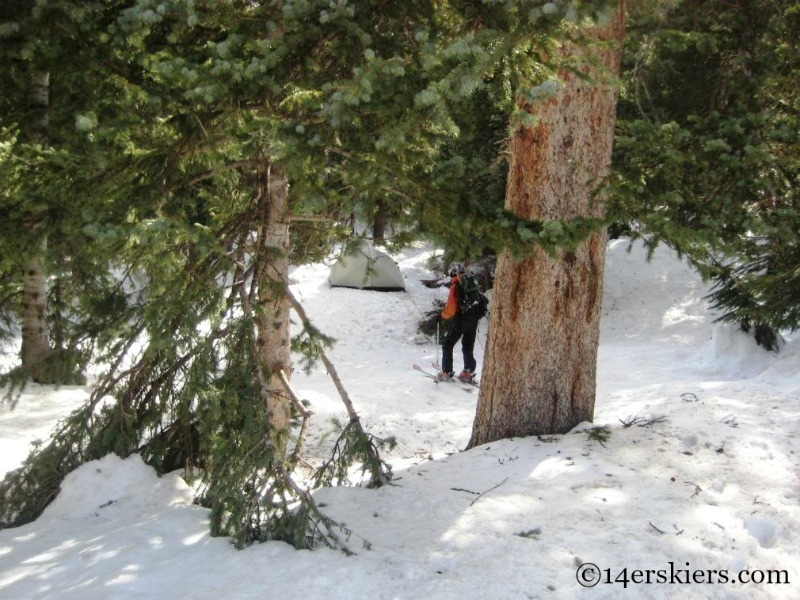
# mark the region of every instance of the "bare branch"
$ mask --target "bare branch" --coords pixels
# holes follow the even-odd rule
[[[324,350],[320,348],[320,358],[325,366],[338,392],[345,407],[351,422],[358,422],[360,418],[355,409],[352,401],[341,380],[335,367],[328,357]],[[298,315],[306,328],[312,328],[310,319],[302,306],[287,286],[286,289],[286,294],[292,307]]]
[[[296,394],[291,385],[285,369],[280,369],[278,376],[295,409],[302,416],[302,422],[294,450],[291,456],[291,460],[293,465],[297,463],[300,459],[311,416],[313,416],[313,411],[308,410]]]
[[[470,504],[470,506],[474,505],[479,499],[489,492],[494,490],[498,488],[507,482],[509,478],[507,476],[503,481],[488,489],[478,495]]]
[[[695,483],[688,481],[683,482],[688,485],[691,485],[695,487],[695,490],[691,497],[693,497],[700,494],[699,493],[703,490]]]
[[[666,533],[657,527],[651,522],[649,522],[649,525],[656,531],[660,534],[664,535]]]

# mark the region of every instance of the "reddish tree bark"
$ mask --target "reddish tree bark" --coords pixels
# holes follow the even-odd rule
[[[592,420],[595,400],[597,350],[606,235],[598,231],[574,250],[552,257],[537,249],[533,257],[519,262],[506,252],[499,258],[494,286],[491,318],[479,400],[469,448],[507,437],[566,432],[580,422]],[[590,38],[608,43],[585,46],[562,45],[562,56],[582,58],[580,69],[588,79],[566,70],[559,73],[560,84],[554,95],[531,106],[521,105],[537,119],[535,127],[518,126],[510,142],[510,164],[505,207],[522,217],[539,221],[602,216],[603,207],[593,193],[610,166],[617,93],[610,80],[619,73],[624,27],[624,0],[616,13],[610,21],[587,32]],[[589,67],[593,60],[603,67]]]

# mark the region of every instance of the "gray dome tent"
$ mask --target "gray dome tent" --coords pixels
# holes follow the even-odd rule
[[[401,291],[406,290],[403,277],[398,266],[389,255],[374,248],[367,242],[363,242],[359,247],[344,255],[334,264],[330,271],[329,282],[332,287],[343,287],[387,291]]]

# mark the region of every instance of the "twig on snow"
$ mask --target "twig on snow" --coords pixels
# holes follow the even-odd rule
[[[463,488],[458,488],[454,487],[449,490],[454,491],[463,492],[475,495],[479,495],[481,493],[470,490]]]
[[[503,481],[479,494],[470,504],[470,506],[471,506],[487,493],[496,489],[504,484],[508,481],[508,477],[506,477]]]
[[[663,531],[657,527],[651,522],[649,522],[649,525],[656,531],[660,534],[664,535],[666,532]]]
[[[699,493],[703,490],[695,483],[688,481],[683,482],[688,485],[691,485],[695,487],[695,490],[691,497],[693,497],[700,494]]]
[[[667,533],[659,528],[651,522],[649,522],[649,525],[658,533],[662,535],[666,535]],[[678,529],[677,525],[673,524],[673,527],[676,531],[675,535],[677,536],[682,534],[684,531],[684,529]]]

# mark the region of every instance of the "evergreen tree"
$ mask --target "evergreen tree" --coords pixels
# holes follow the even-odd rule
[[[428,206],[441,204],[443,218],[426,219],[428,229],[458,237],[450,216],[467,184],[454,182],[457,143],[441,148],[479,120],[458,111],[478,109],[493,77],[525,96],[537,97],[543,76],[562,63],[545,53],[560,23],[600,9],[572,3],[391,2],[307,0],[264,2],[141,0],[87,5],[53,1],[14,15],[13,31],[23,40],[14,60],[53,73],[51,136],[56,153],[41,157],[48,184],[42,188],[28,171],[14,168],[25,148],[11,143],[2,167],[14,170],[13,192],[43,191],[51,251],[92,286],[63,286],[73,328],[109,367],[86,405],[63,422],[49,441],[0,484],[0,518],[7,524],[23,524],[40,514],[69,470],[112,451],[124,456],[137,451],[160,470],[199,466],[205,487],[200,500],[212,509],[212,531],[241,543],[281,538],[306,548],[320,542],[347,547],[292,474],[301,457],[309,414],[291,391],[287,346],[287,265],[324,256],[341,231],[334,225],[352,212],[369,215],[382,202],[395,214],[425,220]],[[549,225],[486,204],[481,234],[524,254],[535,243],[551,248],[586,237],[598,219],[581,217]],[[363,431],[351,406],[350,420],[316,480],[322,484],[344,479],[351,461],[361,462],[371,484],[385,483],[389,474],[376,449],[380,442]],[[303,332],[291,343],[310,360],[325,360],[326,337],[303,318]],[[309,214],[332,219],[297,227],[292,219]],[[13,132],[17,124],[10,113],[3,130]],[[64,195],[76,202],[58,209]],[[467,197],[469,209],[485,205]]]
[[[519,125],[532,125],[535,118],[519,106],[521,100],[532,103],[549,96],[554,73],[560,69],[575,70],[574,60],[561,57],[554,49],[559,42],[570,39],[578,44],[589,43],[577,29],[563,26],[605,17],[611,2],[453,2],[446,13],[455,41],[444,49],[436,66],[441,72],[420,97],[424,101],[445,100],[453,134],[444,144],[431,173],[432,187],[429,200],[420,202],[418,218],[422,231],[442,243],[451,259],[462,260],[508,249],[517,257],[529,256],[539,248],[553,250],[579,242],[596,230],[603,219],[576,217],[561,219],[556,223],[524,217],[505,206],[509,145]]]
[[[23,258],[15,257],[3,260],[14,276],[5,282],[9,289],[7,298],[19,297],[21,320],[21,367],[23,377],[30,377],[39,382],[46,382],[47,360],[51,354],[49,330],[47,322],[47,277],[44,264],[47,250],[47,233],[42,225],[41,207],[36,207],[37,199],[33,193],[24,199],[24,207],[14,206],[8,203],[8,222],[22,227],[27,234],[27,240],[22,248]],[[40,156],[46,153],[49,145],[48,133],[49,73],[29,68],[21,72],[11,73],[6,77],[6,84],[16,83],[21,93],[8,95],[17,102],[16,113],[26,118],[20,120],[18,134],[30,154]],[[8,191],[14,189],[16,176],[24,167],[10,165],[8,171],[9,182],[5,186]],[[4,12],[17,7],[10,5],[4,7]]]
[[[89,310],[97,313],[95,322],[103,322],[114,301],[116,284],[108,275],[109,265],[106,257],[114,253],[113,247],[92,245],[86,227],[111,210],[108,198],[94,192],[92,173],[101,154],[89,157],[86,131],[94,117],[82,109],[101,99],[110,86],[86,65],[101,63],[97,54],[91,54],[94,5],[54,2],[36,4],[12,1],[2,4],[1,49],[4,67],[0,72],[4,93],[0,99],[0,137],[3,149],[0,160],[3,173],[1,201],[4,217],[0,223],[0,324],[0,336],[10,337],[17,329],[23,265],[32,258],[41,263],[46,276],[41,278],[48,288],[37,296],[46,301],[50,344],[54,349],[38,374],[26,369],[9,373],[11,381],[18,383],[30,374],[40,381],[78,383],[86,381],[79,374],[90,353],[98,327],[89,327],[79,316]],[[37,73],[48,73],[47,144],[38,143],[25,134],[39,118],[26,101],[31,79]],[[32,27],[34,22],[63,24],[65,28]],[[117,217],[127,208],[118,207]]]
[[[800,207],[798,196],[800,143],[796,75],[800,59],[799,39],[800,11],[793,1],[700,2],[687,0],[660,4],[661,12],[649,4],[633,14],[626,58],[626,82],[622,98],[615,155],[615,217],[630,223],[634,234],[645,238],[651,247],[662,241],[682,254],[715,284],[710,295],[711,307],[721,312],[721,319],[755,330],[757,342],[776,350],[779,330],[796,328],[800,322],[800,280],[797,272]]]
[[[296,450],[287,458],[289,413],[307,414],[293,399],[284,379],[290,365],[269,362],[280,351],[288,355],[289,338],[270,339],[277,314],[288,332],[288,319],[285,296],[287,255],[288,172],[303,200],[293,210],[334,208],[339,192],[328,185],[347,172],[330,159],[336,147],[338,109],[353,101],[335,90],[338,77],[351,75],[350,52],[361,57],[368,42],[346,13],[331,16],[306,3],[261,6],[140,2],[131,9],[107,5],[82,32],[84,76],[101,81],[105,94],[67,105],[80,125],[70,138],[70,149],[85,165],[74,172],[92,198],[85,211],[96,210],[84,227],[95,255],[109,248],[120,271],[108,320],[100,324],[97,309],[85,313],[109,368],[86,407],[69,418],[47,445],[3,484],[3,519],[10,523],[22,523],[39,514],[69,469],[111,450],[123,455],[138,451],[159,468],[201,464],[209,483],[203,499],[212,507],[213,532],[232,535],[241,543],[274,536],[301,545],[337,539],[306,493],[294,486],[290,474],[300,455]],[[343,435],[348,451],[327,467],[346,473],[340,465],[358,455],[370,462],[371,480],[380,484],[387,476],[371,442],[354,417]],[[299,343],[311,354],[319,354],[325,338],[308,325]],[[53,13],[32,15],[25,25],[31,33],[55,20]],[[66,7],[58,19],[77,26],[77,16]],[[289,508],[299,497],[304,510]],[[105,198],[111,211],[99,215]],[[46,65],[48,55],[35,57]]]

